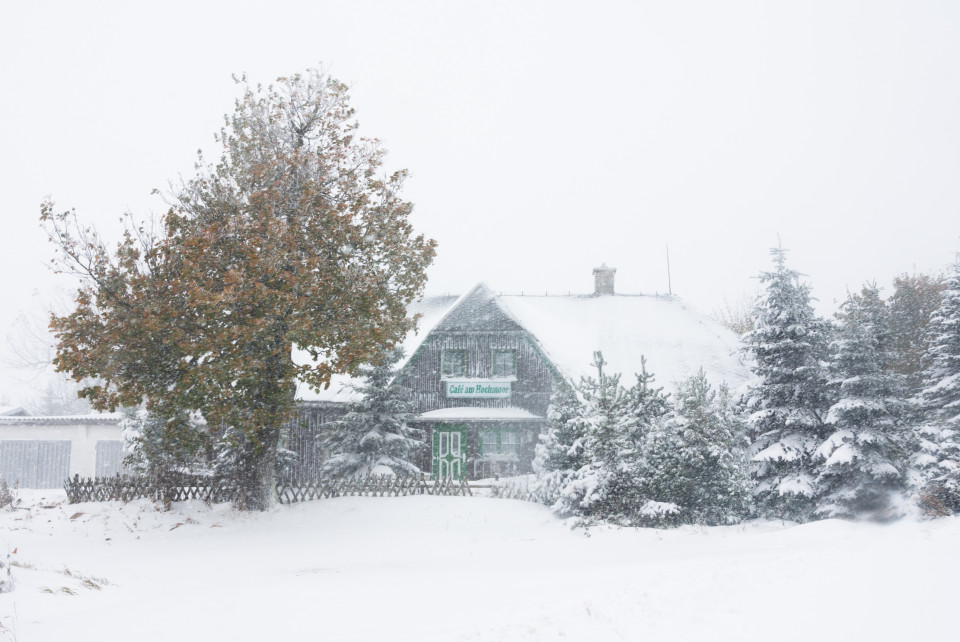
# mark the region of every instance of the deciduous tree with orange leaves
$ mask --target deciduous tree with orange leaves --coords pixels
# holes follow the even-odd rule
[[[346,86],[317,69],[262,87],[237,79],[244,92],[217,138],[223,154],[214,166],[199,156],[196,175],[171,195],[171,206],[157,226],[129,222],[123,237],[113,252],[96,232],[80,223],[74,211],[57,212],[52,203],[44,203],[40,217],[57,250],[56,268],[82,278],[74,312],[51,319],[59,343],[55,365],[78,381],[91,381],[79,393],[100,410],[146,404],[148,411],[164,418],[199,412],[208,425],[242,435],[239,504],[247,509],[264,509],[273,503],[276,453],[281,427],[293,415],[297,381],[316,387],[328,386],[332,373],[353,372],[402,338],[414,322],[406,316],[406,306],[422,294],[427,269],[435,254],[435,242],[415,233],[409,220],[413,205],[399,196],[405,173],[382,173],[383,150],[377,141],[359,137]],[[310,363],[296,363],[291,357],[295,345],[314,357]]]

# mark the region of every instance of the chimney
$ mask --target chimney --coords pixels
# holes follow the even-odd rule
[[[592,269],[595,281],[595,296],[601,296],[614,295],[614,279],[617,268],[609,268],[604,262],[600,267]]]

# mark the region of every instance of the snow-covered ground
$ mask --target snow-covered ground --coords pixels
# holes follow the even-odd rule
[[[767,522],[720,528],[574,530],[537,505],[518,501],[472,497],[342,498],[281,507],[262,514],[239,514],[227,506],[181,503],[165,513],[149,502],[67,505],[61,492],[23,493],[22,508],[0,510],[0,556],[11,552],[16,589],[0,596],[0,640],[34,641],[271,640],[672,640],[956,640],[956,582],[960,574],[960,519],[951,519],[882,525],[827,521],[800,526]]]

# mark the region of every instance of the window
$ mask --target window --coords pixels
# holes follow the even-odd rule
[[[453,378],[466,376],[466,351],[462,350],[443,350],[441,354],[441,378]]]
[[[499,446],[498,441],[499,433],[496,431],[491,431],[481,431],[480,436],[480,450],[481,454],[495,454],[499,453]]]
[[[516,375],[515,350],[501,350],[497,349],[493,351],[492,370],[492,377],[497,378],[502,378],[513,377]]]
[[[501,455],[516,455],[519,451],[519,435],[517,430],[482,430],[479,435],[480,439],[480,452],[482,456]]]

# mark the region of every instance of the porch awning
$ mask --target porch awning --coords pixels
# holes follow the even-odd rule
[[[524,409],[512,407],[454,407],[434,410],[422,413],[415,420],[420,421],[505,421],[516,422],[521,421],[542,422],[546,419],[535,415]]]

